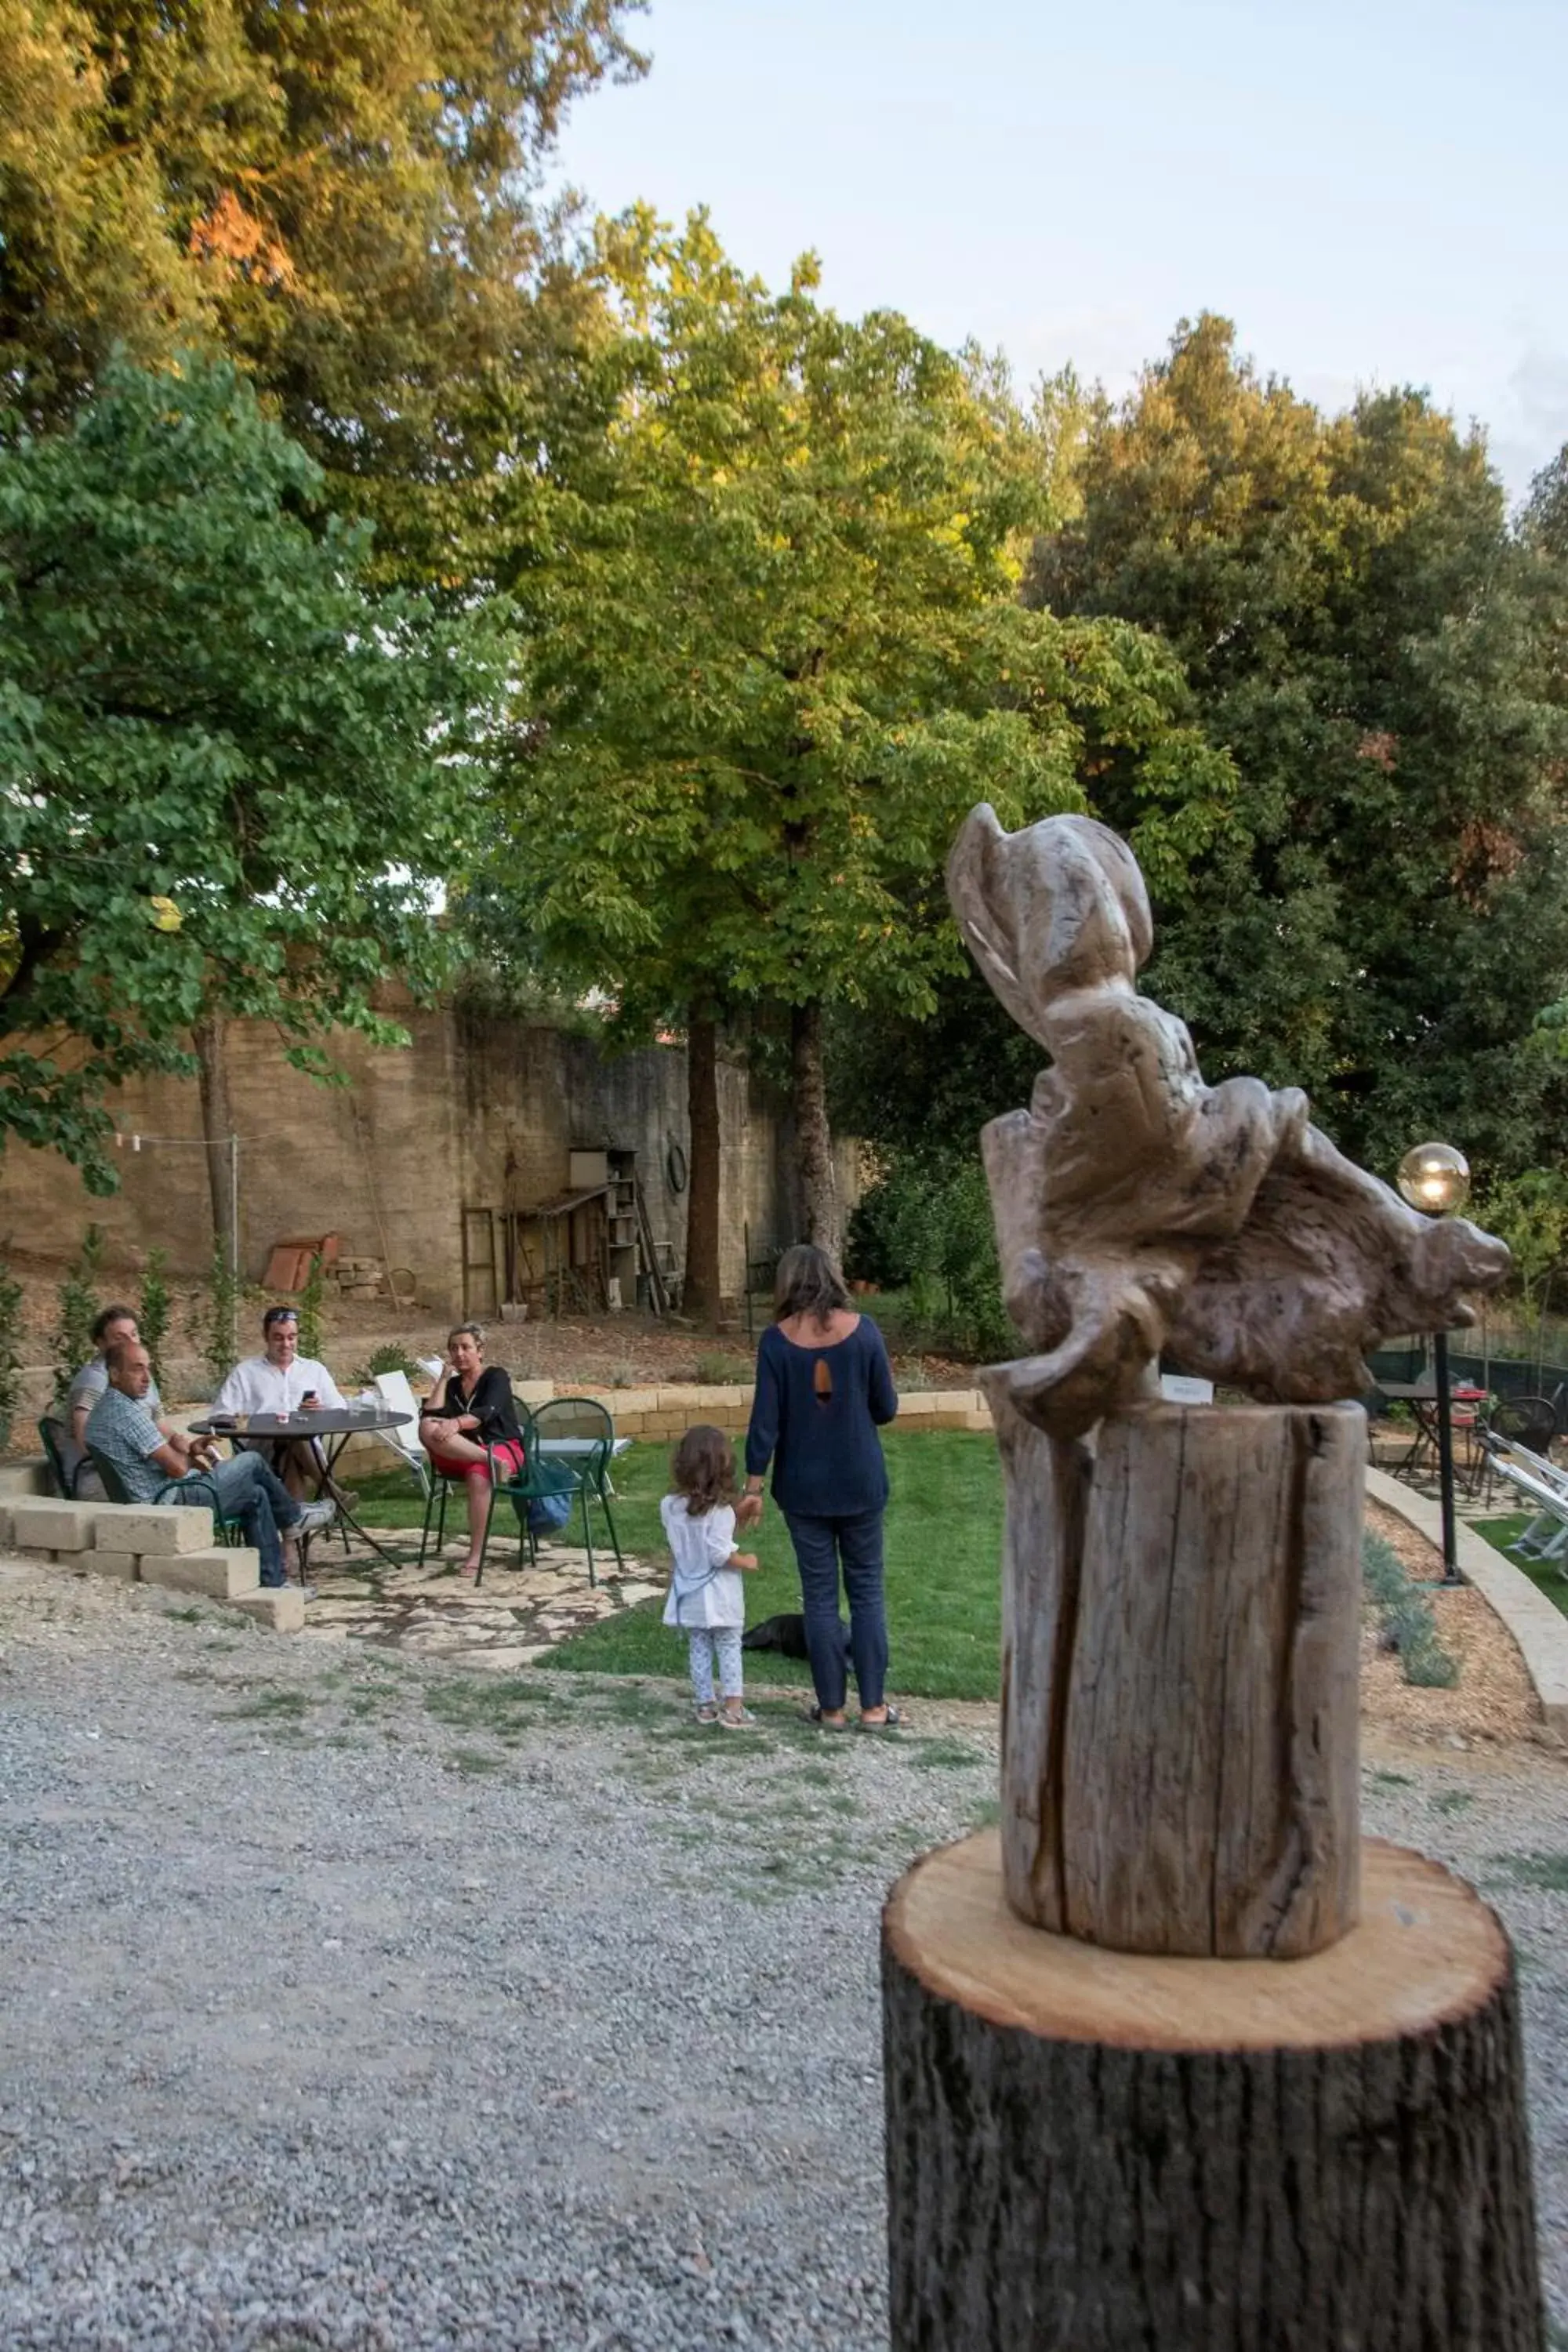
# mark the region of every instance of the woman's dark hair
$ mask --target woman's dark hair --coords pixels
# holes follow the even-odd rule
[[[100,1348],[109,1328],[117,1321],[137,1322],[135,1309],[123,1305],[111,1305],[103,1308],[94,1319],[90,1328],[93,1343]]]
[[[700,1423],[689,1429],[678,1445],[672,1462],[673,1490],[686,1497],[689,1516],[703,1516],[718,1505],[733,1502],[735,1494],[734,1455],[731,1442],[717,1426]]]
[[[786,1249],[778,1263],[774,1290],[774,1321],[782,1321],[795,1316],[808,1317],[819,1324],[826,1324],[833,1311],[850,1307],[850,1297],[831,1258],[820,1247],[804,1243]]]

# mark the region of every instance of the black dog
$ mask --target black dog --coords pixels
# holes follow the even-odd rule
[[[805,1621],[802,1615],[786,1613],[770,1617],[744,1633],[742,1645],[743,1650],[776,1652],[787,1657],[805,1661],[808,1655],[805,1633]]]

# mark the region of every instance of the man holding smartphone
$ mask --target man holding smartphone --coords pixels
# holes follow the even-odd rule
[[[213,1402],[213,1414],[273,1414],[345,1409],[345,1402],[323,1363],[299,1355],[298,1311],[286,1304],[268,1307],[262,1317],[263,1354],[242,1360],[228,1373]],[[300,1498],[315,1495],[321,1483],[323,1463],[311,1439],[267,1440],[266,1449],[289,1493]],[[353,1507],[329,1482],[326,1491]],[[246,1449],[247,1439],[238,1437],[236,1447]]]

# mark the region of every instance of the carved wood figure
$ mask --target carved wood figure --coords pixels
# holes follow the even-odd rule
[[[1145,887],[1128,846],[1092,819],[1058,816],[1010,835],[983,806],[962,827],[947,871],[958,924],[993,991],[1050,1056],[1030,1102],[983,1131],[1005,1299],[1027,1352],[981,1375],[995,1418],[1005,1489],[1001,1826],[917,1864],[888,1904],[883,1939],[892,2347],[910,2352],[1530,2352],[1543,2343],[1511,1952],[1491,1913],[1438,1866],[1359,1840],[1357,1699],[1364,1427],[1365,1353],[1391,1334],[1461,1327],[1509,1269],[1504,1245],[1458,1219],[1427,1223],[1312,1128],[1304,1096],[1244,1077],[1205,1086],[1186,1028],[1135,988],[1152,940]],[[1160,1357],[1254,1401],[1192,1407],[1160,1401]]]

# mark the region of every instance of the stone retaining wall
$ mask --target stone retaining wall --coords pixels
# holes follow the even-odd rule
[[[44,1494],[44,1465],[29,1463],[0,1468],[0,1549],[52,1561],[76,1570],[216,1600],[241,1610],[280,1632],[300,1632],[304,1622],[304,1594],[297,1586],[262,1590],[255,1549],[215,1545],[212,1513],[205,1507],[65,1501]]]
[[[618,1389],[598,1396],[611,1412],[617,1435],[658,1443],[675,1442],[695,1423],[710,1422],[733,1435],[743,1434],[749,1420],[753,1392],[751,1386],[683,1386]],[[983,1394],[975,1389],[947,1391],[916,1391],[900,1393],[897,1427],[990,1431],[992,1420]]]

